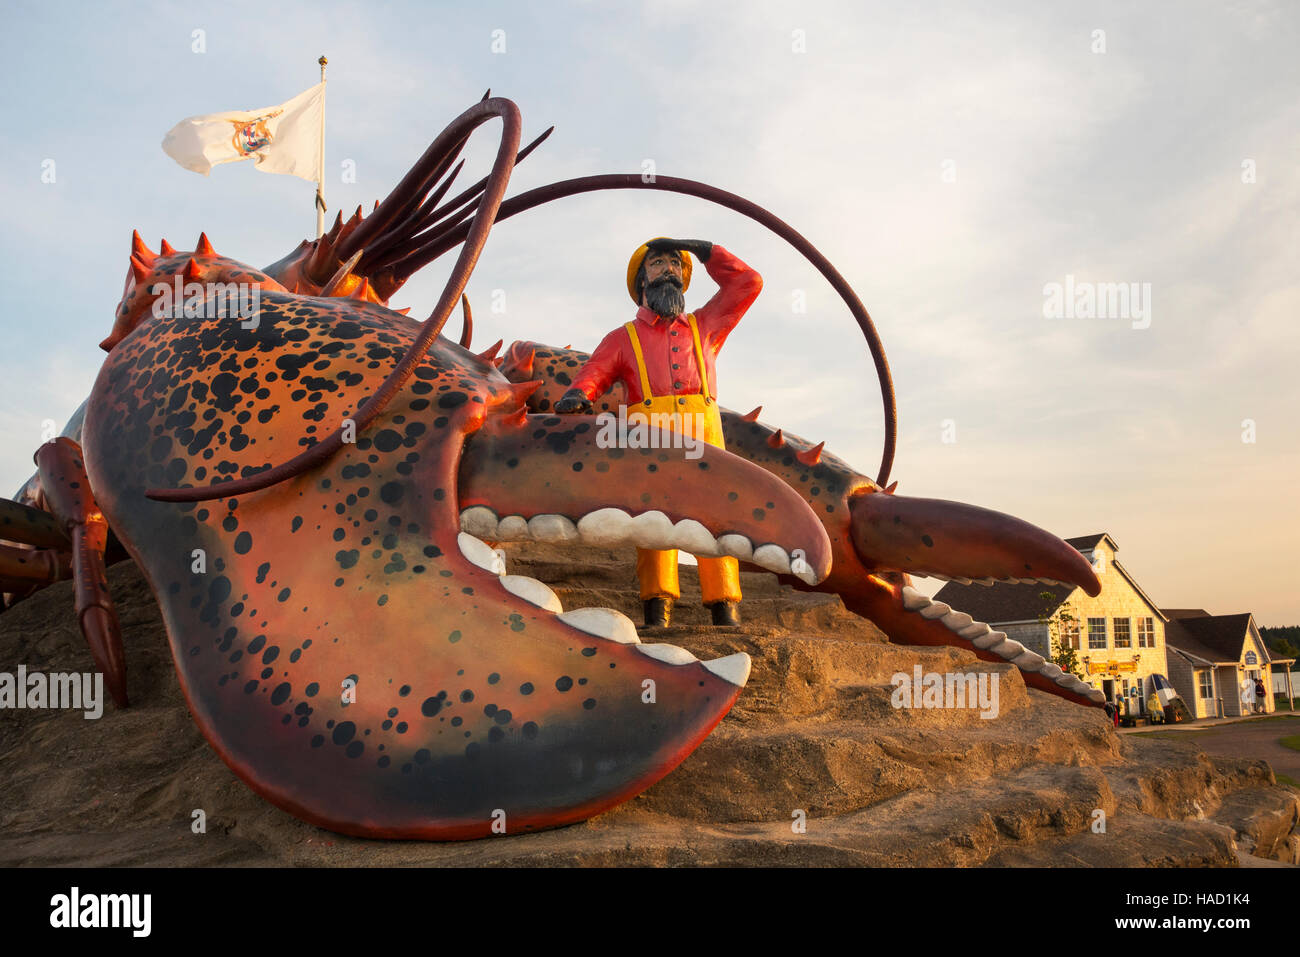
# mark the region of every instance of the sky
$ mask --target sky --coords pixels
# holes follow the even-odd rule
[[[125,275],[131,230],[189,249],[202,229],[222,254],[262,267],[314,234],[313,184],[231,163],[204,177],[180,168],[159,147],[166,130],[188,115],[277,105],[319,81],[318,55],[329,56],[325,194],[332,214],[384,197],[439,131],[488,89],[519,104],[526,140],[552,124],[556,133],[512,175],[509,194],[572,176],[654,169],[737,192],[786,220],[819,248],[855,288],[878,326],[898,388],[898,493],[963,501],[1013,514],[1065,537],[1108,531],[1120,547],[1118,558],[1159,606],[1253,613],[1261,625],[1300,624],[1300,590],[1294,583],[1300,436],[1300,57],[1300,9],[1293,4],[1172,2],[1133,4],[771,2],[523,3],[10,3],[0,46],[5,95],[0,103],[0,323],[0,493],[12,495],[29,476],[46,420],[62,425],[90,391]],[[862,335],[834,291],[790,246],[746,218],[685,196],[614,191],[570,199],[517,216],[494,229],[469,286],[478,346],[526,338],[587,349],[632,314],[623,279],[630,252],[651,235],[704,239],[724,245],[764,275],[764,292],[728,341],[718,364],[720,402],[816,442],[874,477],[884,436],[880,392]],[[1136,283],[1143,313],[1089,318],[1049,313],[1051,283],[1076,289]],[[445,256],[412,279],[391,302],[427,316],[453,259]],[[466,185],[489,170],[499,125],[482,126],[467,150]],[[698,306],[713,289],[704,277],[686,299]]]

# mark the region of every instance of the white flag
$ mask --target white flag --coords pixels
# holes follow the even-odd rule
[[[162,143],[164,151],[186,169],[207,175],[214,165],[252,158],[260,171],[295,175],[314,182],[320,179],[319,159],[324,86],[323,81],[281,105],[253,111],[236,111],[190,117],[180,122],[168,132]]]

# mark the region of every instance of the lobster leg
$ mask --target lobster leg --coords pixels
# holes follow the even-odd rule
[[[25,547],[15,547],[9,544],[0,544],[0,592],[16,601],[40,587],[72,576],[69,556],[70,540],[58,520],[47,512],[13,501],[0,498],[0,542],[12,542]]]
[[[108,525],[91,492],[80,446],[70,438],[60,436],[40,447],[34,457],[39,470],[43,489],[52,512],[68,531],[72,542],[72,570],[75,583],[76,609],[80,626],[116,706],[127,707],[124,649],[119,624],[107,585],[104,554],[108,536]]]

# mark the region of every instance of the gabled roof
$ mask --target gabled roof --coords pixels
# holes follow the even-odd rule
[[[1167,618],[1172,619],[1199,618],[1210,617],[1209,613],[1203,609],[1174,609],[1162,608],[1161,611]]]
[[[1161,610],[1171,619],[1177,617],[1177,623],[1190,637],[1193,642],[1214,654],[1213,660],[1229,663],[1237,663],[1243,655],[1244,644],[1250,633],[1251,613],[1214,616],[1201,613],[1188,616],[1176,616],[1177,609]],[[1167,640],[1174,641],[1167,627]],[[1193,651],[1202,657],[1206,655]]]
[[[935,600],[947,603],[955,610],[969,614],[977,621],[995,624],[1013,621],[1028,621],[1053,615],[1075,590],[1074,586],[1061,586],[1041,584],[1014,584],[999,582],[989,586],[975,584],[965,585],[948,581],[935,596]],[[1045,591],[1053,594],[1049,601],[1040,597]]]
[[[1168,649],[1181,654],[1192,661],[1194,666],[1207,666],[1223,664],[1234,665],[1240,656],[1227,657],[1218,650],[1206,645],[1194,634],[1185,627],[1187,621],[1171,618],[1165,626],[1165,636]]]
[[[1065,539],[1066,543],[1074,547],[1081,552],[1092,550],[1103,538],[1109,540],[1112,550],[1118,551],[1118,547],[1114,540],[1108,533],[1103,532],[1078,537]]]

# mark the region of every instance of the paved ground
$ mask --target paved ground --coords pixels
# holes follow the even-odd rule
[[[1300,752],[1283,746],[1277,742],[1283,737],[1300,734],[1300,712],[1293,716],[1284,713],[1265,719],[1242,719],[1227,721],[1208,726],[1201,723],[1148,732],[1143,729],[1121,729],[1123,733],[1149,734],[1153,736],[1174,739],[1183,738],[1210,754],[1266,759],[1276,774],[1285,775],[1293,781],[1300,781]]]

